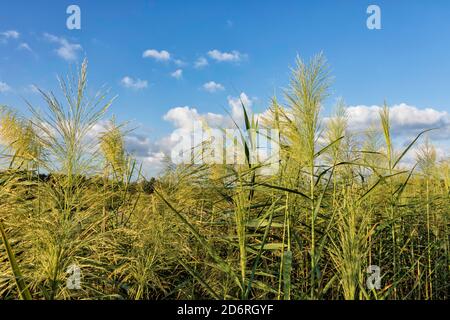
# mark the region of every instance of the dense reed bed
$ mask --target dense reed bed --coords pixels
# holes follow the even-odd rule
[[[261,164],[252,164],[246,152],[246,163],[239,165],[213,164],[168,166],[158,178],[151,181],[141,173],[140,165],[126,150],[124,139],[125,128],[113,121],[97,140],[89,136],[95,124],[104,117],[112,101],[104,91],[93,97],[86,97],[87,63],[83,64],[78,74],[60,81],[63,99],[59,100],[54,94],[40,91],[47,106],[43,111],[30,105],[31,117],[25,118],[6,106],[1,109],[0,136],[5,148],[1,156],[6,166],[0,175],[0,298],[5,299],[381,299],[449,299],[449,264],[450,160],[437,161],[435,149],[424,131],[402,148],[397,148],[393,141],[388,105],[380,112],[379,122],[365,132],[355,132],[348,129],[348,117],[343,100],[338,102],[334,115],[329,121],[321,122],[321,107],[329,92],[330,78],[324,57],[319,54],[309,62],[298,60],[284,97],[274,98],[266,116],[258,119],[245,111],[244,129],[276,128],[280,131],[280,157],[278,174],[260,175]],[[368,266],[379,266],[381,274],[380,289],[367,287]],[[74,264],[81,272],[80,286],[74,289],[67,285]],[[419,146],[414,166],[405,166],[402,161]],[[250,149],[250,141],[242,139],[243,148]]]

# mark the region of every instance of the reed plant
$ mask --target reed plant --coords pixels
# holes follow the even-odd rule
[[[152,180],[145,176],[137,159],[127,151],[125,125],[106,120],[111,102],[108,91],[102,90],[92,96],[87,95],[87,61],[75,73],[60,81],[61,94],[40,91],[47,108],[39,110],[30,104],[30,118],[21,116],[11,108],[1,107],[0,138],[4,147],[2,158],[5,165],[0,174],[0,299],[362,299],[448,299],[449,279],[449,238],[450,190],[449,159],[439,159],[430,139],[421,140],[429,129],[419,133],[400,150],[391,126],[390,110],[387,104],[381,109],[378,121],[361,133],[350,129],[350,119],[343,100],[338,100],[334,114],[324,119],[321,115],[330,92],[331,80],[328,64],[320,53],[308,62],[298,58],[292,72],[290,84],[281,97],[274,97],[265,116],[253,114],[241,100],[243,121],[234,120],[239,133],[234,142],[243,152],[243,163],[237,165],[222,163],[168,164],[158,177]],[[261,133],[265,129],[277,129],[279,141],[279,171],[271,176],[261,172],[268,163],[252,160],[256,145],[255,136],[247,132]],[[380,289],[367,288],[367,267],[377,265],[381,271]],[[68,286],[75,267],[80,271],[80,288]],[[202,143],[191,150],[194,157],[202,157],[206,145]],[[416,150],[415,163],[407,165],[404,160]]]

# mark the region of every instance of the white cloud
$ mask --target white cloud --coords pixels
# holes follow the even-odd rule
[[[244,118],[242,106],[243,103],[247,110],[250,114],[253,101],[246,93],[242,92],[238,97],[232,97],[230,95],[227,99],[230,110],[230,114],[221,114],[208,112],[206,113],[199,113],[196,108],[192,108],[188,106],[171,108],[164,116],[163,119],[171,123],[175,128],[189,130],[193,128],[195,122],[202,120],[212,128],[226,128],[233,129],[235,126],[235,122],[239,125],[243,124]]]
[[[243,92],[237,97],[228,96],[227,100],[230,110],[229,114],[221,114],[208,112],[200,114],[196,108],[192,108],[188,106],[171,108],[166,114],[163,119],[171,123],[175,128],[192,129],[195,121],[204,120],[211,128],[227,128],[231,129],[235,127],[235,122],[239,125],[243,124],[244,118],[242,103],[250,114],[252,112],[251,108],[253,104],[253,100],[245,93]],[[259,117],[259,114],[255,115]]]
[[[449,120],[450,120],[448,113],[443,111],[439,111],[431,108],[419,109],[416,107],[407,105],[403,103],[403,104],[393,106],[390,110],[392,120],[394,124],[400,127],[423,128],[434,126],[440,126],[446,124],[450,124]]]
[[[137,160],[143,164],[144,173],[154,175],[158,173],[163,167],[164,158],[167,153],[164,148],[160,141],[156,141],[148,136],[143,134],[132,131],[124,135],[124,139],[126,151],[134,156]],[[98,139],[104,132],[110,128],[111,123],[105,120],[101,120],[94,125],[88,134],[89,140],[93,142],[94,145],[98,145]]]
[[[164,116],[163,119],[169,122],[173,125],[174,129],[168,136],[164,137],[156,144],[165,155],[169,156],[175,146],[180,147],[180,142],[186,144],[181,146],[183,150],[189,150],[192,146],[190,141],[182,138],[188,136],[192,136],[194,141],[200,142],[205,137],[196,128],[204,124],[209,128],[232,129],[236,129],[236,123],[241,129],[244,125],[244,119],[241,102],[246,106],[247,110],[251,113],[251,108],[253,101],[245,93],[241,93],[238,97],[228,97],[228,103],[230,110],[229,114],[223,114],[207,112],[208,113],[199,113],[197,109],[187,106],[171,108]]]
[[[181,67],[186,65],[186,61],[185,63],[184,61],[180,59],[176,59],[175,61],[174,59],[174,62],[177,66]]]
[[[205,67],[209,64],[208,63],[207,59],[203,57],[199,57],[196,61],[194,65],[194,67],[198,69],[201,68]]]
[[[176,128],[167,136],[162,138],[157,144],[160,148],[160,152],[170,156],[172,151],[175,146],[180,146],[180,142],[183,145],[182,150],[188,150],[192,147],[189,139],[183,139],[186,137],[196,135],[195,140],[198,141],[202,140],[201,132],[194,128],[204,121],[201,120],[207,120],[198,113],[197,109],[187,106],[182,107],[176,107],[171,109],[164,115],[163,119],[171,123]]]
[[[174,108],[169,110],[163,118],[176,128],[171,134],[165,137],[155,144],[160,148],[159,151],[169,156],[171,148],[181,141],[180,139],[184,136],[192,134],[195,123],[201,121],[206,124],[211,128],[235,128],[235,122],[241,129],[244,125],[244,115],[242,105],[245,106],[249,114],[252,114],[252,109],[255,99],[250,98],[244,91],[238,96],[229,96],[227,99],[230,110],[230,115],[226,114],[210,113],[200,113],[196,108],[192,108],[187,106]],[[391,107],[390,111],[392,130],[396,145],[402,150],[401,143],[409,144],[416,135],[421,131],[428,128],[437,127],[442,128],[429,136],[436,142],[436,148],[438,159],[441,159],[447,154],[450,146],[446,142],[450,137],[450,116],[447,112],[429,108],[419,108],[402,103]],[[372,123],[379,123],[379,116],[380,106],[352,106],[347,108],[349,119],[349,125],[352,130],[362,130],[370,127]],[[408,154],[402,162],[407,165],[415,162],[415,146]],[[255,118],[260,118],[266,112],[254,114]],[[441,143],[437,142],[440,138]]]
[[[2,42],[6,42],[10,39],[17,39],[20,37],[20,33],[18,31],[14,30],[7,30],[9,31],[0,32],[0,41]]]
[[[33,52],[33,51],[29,45],[27,44],[29,43],[24,43],[26,42],[22,43],[18,46],[18,47],[19,50],[23,50],[31,52]]]
[[[235,120],[239,125],[243,125],[241,121],[243,121],[240,100],[244,103],[249,110],[254,102],[245,93],[241,93],[238,97],[228,97],[228,102],[232,119],[228,114],[210,113],[212,112],[201,113],[195,108],[187,106],[174,107],[168,111],[162,118],[171,124],[174,129],[171,133],[157,140],[153,139],[146,135],[133,132],[127,134],[124,138],[127,151],[134,155],[138,161],[142,162],[145,173],[153,175],[157,174],[164,168],[166,159],[170,157],[172,151],[175,146],[180,143],[182,137],[193,134],[194,127],[200,121],[207,124],[211,128],[222,128],[235,129]],[[93,127],[90,137],[95,139],[108,128],[108,121],[101,121]],[[186,144],[186,148],[191,147]],[[242,119],[236,119],[240,116]],[[198,135],[197,139],[201,139]]]
[[[205,91],[212,93],[219,91],[221,91],[225,90],[224,86],[222,84],[214,82],[215,81],[209,81],[202,86]]]
[[[145,80],[138,79],[134,79],[128,76],[125,76],[121,81],[122,86],[123,86],[126,88],[137,90],[143,89],[148,87],[148,82]]]
[[[153,49],[149,49],[143,52],[143,58],[152,58],[158,61],[169,61],[171,58],[171,56],[169,52],[165,50],[158,51],[158,50]]]
[[[181,69],[177,69],[177,70],[172,73],[171,72],[171,77],[175,78],[176,79],[181,79],[183,75],[183,70]]]
[[[244,116],[243,107],[244,105],[246,109],[249,114],[251,114],[251,108],[253,104],[253,100],[252,99],[248,97],[246,93],[242,92],[238,97],[232,97],[230,96],[227,98],[228,102],[229,107],[230,105],[231,111],[231,115],[235,122],[241,125],[244,121]]]
[[[195,108],[191,108],[187,106],[182,107],[176,107],[171,109],[164,115],[163,119],[172,123],[175,127],[180,128],[185,128],[187,129],[192,128],[194,121],[200,119],[200,116]]]
[[[56,53],[62,58],[67,61],[72,61],[77,59],[77,53],[82,50],[82,46],[79,44],[74,43],[70,43],[66,38],[62,37],[58,37],[54,35],[46,33],[44,33],[44,36],[46,40],[53,43],[57,43],[60,47],[56,49]]]
[[[450,135],[450,115],[445,111],[441,111],[431,108],[426,108],[422,109],[403,103],[390,107],[390,122],[392,131],[397,135],[408,135],[416,133],[426,129],[435,128],[439,128],[440,135]],[[356,130],[364,130],[374,123],[379,123],[379,113],[383,108],[379,106],[371,106],[360,105],[356,106],[351,106],[347,108],[350,128]]]
[[[145,169],[147,169],[146,171],[150,173],[151,174],[157,174],[159,170],[160,171],[161,171],[164,165],[164,159],[166,158],[166,154],[163,152],[153,152],[148,155],[148,156],[140,158],[143,162],[144,171]]]
[[[221,114],[213,113],[209,112],[204,114],[199,113],[196,108],[192,108],[188,106],[182,107],[176,107],[171,109],[164,115],[163,119],[171,123],[175,128],[189,130],[193,129],[195,123],[202,120],[212,128],[227,127],[234,128],[233,122],[228,117]]]
[[[213,59],[219,62],[238,62],[242,60],[246,55],[242,54],[238,51],[235,50],[231,52],[222,52],[216,49],[215,49],[208,52],[208,56],[212,59]]]
[[[10,86],[7,83],[3,82],[0,81],[0,93],[4,93],[8,92],[12,90]]]
[[[171,109],[164,115],[163,119],[171,124],[175,128],[171,133],[156,141],[147,136],[133,133],[127,134],[125,138],[127,150],[136,156],[143,164],[145,172],[156,174],[163,168],[165,159],[171,154],[172,148],[179,143],[182,136],[191,135],[196,121],[202,121],[212,128],[235,128],[235,122],[242,128],[244,119],[242,105],[243,104],[251,115],[255,99],[243,92],[236,96],[229,96],[227,100],[231,115],[210,112],[202,113],[193,107],[185,106],[175,107]],[[448,112],[439,111],[434,109],[421,109],[403,104],[391,107],[391,122],[394,130],[401,130],[431,125],[433,127],[437,124],[450,124]],[[352,128],[358,127],[364,129],[368,127],[374,121],[378,123],[380,106],[354,106],[348,108],[349,116],[349,123]],[[415,163],[415,155],[417,146],[408,153],[403,162],[404,164]],[[438,158],[443,156],[448,147],[436,146]],[[262,114],[255,114],[257,118]]]

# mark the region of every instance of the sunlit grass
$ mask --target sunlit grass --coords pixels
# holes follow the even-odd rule
[[[362,134],[349,131],[345,101],[339,100],[332,118],[322,124],[321,111],[331,83],[327,64],[322,54],[308,62],[298,59],[283,103],[275,96],[265,118],[257,120],[242,103],[245,123],[241,130],[278,129],[280,134],[280,160],[278,173],[271,176],[260,175],[260,166],[250,162],[248,151],[243,165],[169,165],[155,181],[145,179],[136,160],[126,150],[123,126],[112,121],[96,139],[89,136],[95,124],[103,119],[112,101],[104,91],[87,98],[87,62],[83,64],[78,74],[60,82],[64,100],[60,101],[51,93],[41,92],[48,107],[44,111],[30,106],[32,117],[25,119],[9,108],[3,106],[0,121],[0,137],[5,146],[2,157],[8,165],[0,174],[0,298],[5,299],[356,299],[448,299],[449,283],[449,239],[450,187],[449,160],[438,161],[432,142],[428,138],[422,142],[422,132],[402,150],[395,150],[388,105],[380,112],[379,122]],[[382,274],[381,289],[369,290],[366,285],[367,269],[371,265],[379,265]],[[81,290],[67,288],[68,268],[74,264],[81,268]],[[405,167],[401,161],[418,145],[417,166]],[[253,150],[253,141],[241,138],[240,142],[246,151]]]

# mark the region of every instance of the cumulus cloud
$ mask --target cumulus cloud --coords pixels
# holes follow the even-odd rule
[[[10,86],[7,83],[3,82],[0,81],[0,93],[4,93],[8,92],[12,90]]]
[[[253,104],[253,100],[249,98],[246,93],[242,92],[238,97],[234,97],[230,96],[227,98],[228,102],[228,104],[230,107],[232,116],[237,118],[238,119],[243,119],[244,115],[242,106],[245,106],[246,109],[250,111]]]
[[[403,103],[390,107],[390,122],[393,133],[397,135],[408,135],[415,134],[423,130],[433,128],[438,128],[434,134],[434,138],[441,138],[450,137],[450,114],[445,111],[441,111],[431,108],[419,108]],[[348,107],[347,110],[349,121],[349,127],[354,130],[363,130],[369,127],[374,123],[379,123],[379,114],[382,109],[382,106],[372,106],[358,105]]]
[[[228,97],[228,104],[231,111],[226,114],[206,112],[208,113],[201,113],[195,108],[187,106],[171,108],[165,115],[164,119],[172,124],[175,129],[167,136],[162,139],[159,145],[164,147],[161,151],[173,161],[180,161],[180,158],[176,160],[173,158],[189,156],[189,150],[198,145],[203,141],[209,140],[209,136],[205,132],[217,132],[221,133],[223,129],[237,130],[236,125],[243,129],[244,125],[244,114],[242,110],[242,103],[246,106],[247,110],[251,113],[251,108],[253,101],[246,93],[242,92],[238,97]],[[258,152],[259,156],[265,157],[269,155]],[[182,150],[183,156],[177,153]],[[208,129],[222,129],[209,131]],[[191,139],[186,139],[186,137],[191,137]],[[260,116],[260,113],[255,116]]]
[[[172,77],[178,80],[179,79],[181,79],[183,75],[183,70],[181,69],[177,69],[177,70],[172,73],[171,72],[171,77]]]
[[[121,79],[121,83],[123,87],[131,89],[138,90],[143,89],[148,87],[148,82],[145,80],[138,79],[134,79],[128,76],[126,76]]]
[[[165,153],[163,152],[155,152],[143,158],[140,159],[143,161],[143,167],[147,169],[148,172],[155,174],[162,170],[164,166],[164,162],[167,157]]]
[[[67,61],[72,61],[76,60],[78,55],[78,51],[82,51],[82,46],[79,44],[69,42],[66,38],[62,37],[59,37],[48,33],[44,33],[44,36],[47,41],[58,44],[60,46],[56,49],[56,53],[62,58]]]
[[[229,96],[227,99],[230,110],[229,114],[223,114],[207,112],[208,113],[199,113],[197,109],[189,106],[177,107],[171,109],[164,115],[163,119],[171,123],[176,129],[182,129],[191,130],[197,121],[202,121],[212,128],[227,128],[231,129],[235,128],[235,122],[239,125],[243,125],[244,117],[242,107],[242,103],[251,114],[251,108],[253,104],[253,100],[245,93],[243,92],[237,97]]]
[[[195,61],[194,66],[194,67],[198,69],[208,66],[209,63],[208,63],[207,59],[203,57],[200,57]]]
[[[187,106],[182,107],[176,107],[171,109],[164,115],[163,119],[167,121],[172,123],[176,128],[182,128],[191,129],[195,120],[199,120],[200,116],[195,108],[191,108]]]
[[[219,62],[238,62],[242,60],[246,55],[242,54],[238,51],[235,50],[231,52],[222,52],[216,49],[215,49],[208,52],[208,55],[210,58]]]
[[[448,115],[445,111],[439,111],[430,108],[422,109],[402,103],[401,104],[390,107],[390,112],[391,124],[397,127],[410,127],[414,128],[418,127],[421,128],[442,123]],[[364,127],[368,124],[379,119],[379,114],[382,109],[380,106],[369,106],[359,105],[357,106],[351,106],[347,108],[349,118],[352,124],[357,127]]]
[[[146,135],[133,132],[127,134],[124,138],[124,140],[127,152],[133,155],[138,161],[142,163],[144,171],[147,174],[155,175],[163,168],[165,159],[170,152],[170,147],[164,139],[159,140],[155,140]]]
[[[155,175],[161,170],[163,165],[165,156],[167,153],[165,148],[161,145],[161,141],[155,140],[146,135],[132,131],[125,134],[124,139],[125,150],[143,164],[143,169],[146,174]],[[100,136],[110,128],[111,121],[101,120],[94,125],[88,135],[89,141],[98,145]]]
[[[149,49],[143,52],[143,58],[151,58],[157,61],[168,61],[171,59],[171,55],[168,51],[164,50],[159,51],[154,49]]]
[[[196,107],[182,106],[172,108],[163,116],[164,120],[171,124],[174,130],[159,140],[155,140],[143,134],[130,133],[125,136],[127,151],[135,155],[138,160],[142,162],[146,171],[155,174],[164,167],[165,160],[169,157],[174,147],[187,135],[191,135],[195,126],[200,121],[211,128],[235,128],[235,121],[242,129],[244,118],[242,104],[246,107],[250,114],[256,100],[244,92],[236,96],[229,96],[227,100],[229,109],[229,114],[222,113],[200,112]],[[403,131],[407,134],[411,133],[413,129],[421,130],[428,127],[435,127],[440,125],[449,127],[449,113],[429,108],[422,109],[404,104],[399,104],[391,107],[391,121],[393,132],[399,132]],[[372,122],[378,122],[381,106],[348,106],[349,124],[352,129],[357,130],[368,128]],[[407,165],[415,163],[415,156],[420,145],[416,145],[405,157],[403,163]],[[436,148],[438,159],[442,157],[450,151],[449,146],[437,145]],[[402,139],[408,144],[408,139]],[[257,118],[263,114],[256,114]],[[448,133],[450,138],[450,129]]]
[[[171,123],[175,129],[167,136],[162,138],[159,144],[161,148],[159,152],[163,152],[167,156],[171,155],[172,151],[176,147],[182,146],[182,150],[190,150],[192,146],[190,139],[184,139],[187,137],[193,137],[196,141],[200,142],[202,138],[201,133],[197,128],[203,123],[202,116],[198,113],[197,109],[187,106],[182,107],[176,107],[171,109],[164,115],[163,119]]]
[[[6,42],[10,39],[17,39],[20,37],[20,33],[18,31],[14,30],[7,30],[9,31],[0,32],[0,41],[5,43]]]
[[[205,91],[212,93],[219,91],[221,91],[225,90],[224,86],[222,84],[214,82],[215,81],[209,81],[202,86]]]
[[[164,115],[163,119],[171,123],[174,127],[179,128],[192,129],[195,121],[204,121],[210,128],[229,128],[231,129],[235,127],[235,123],[242,125],[244,121],[244,115],[242,107],[242,103],[250,113],[252,112],[251,108],[253,104],[253,100],[245,93],[243,92],[237,97],[229,96],[227,100],[229,108],[229,113],[223,114],[209,112],[205,113],[199,113],[196,108],[188,107],[190,106],[176,107],[171,109]]]
[[[392,139],[396,150],[400,151],[405,149],[419,133],[427,129],[437,128],[431,131],[426,134],[435,146],[438,160],[442,159],[444,156],[450,152],[450,145],[448,142],[450,138],[450,114],[445,111],[441,111],[431,108],[420,108],[404,103],[394,105],[389,108],[390,118],[390,127],[392,135]],[[358,135],[371,128],[376,128],[381,134],[380,113],[383,107],[375,105],[371,106],[363,105],[349,106],[347,110],[349,130]],[[408,152],[402,160],[400,164],[409,168],[416,163],[417,151],[420,149],[420,145],[423,141],[423,136]],[[325,124],[331,119],[326,117],[324,120]]]

